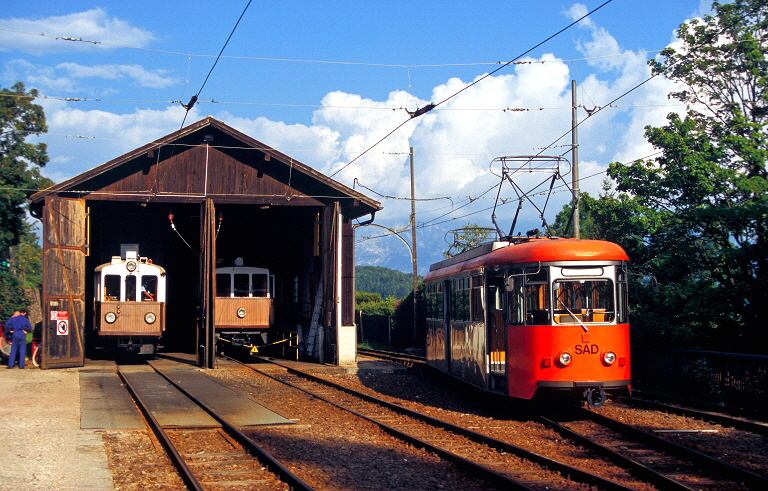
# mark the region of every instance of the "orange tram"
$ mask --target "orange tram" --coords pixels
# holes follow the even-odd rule
[[[486,390],[522,399],[579,401],[595,408],[604,404],[607,394],[622,395],[631,392],[629,329],[627,307],[627,275],[628,257],[620,246],[606,241],[557,238],[539,238],[513,237],[506,240],[487,244],[432,265],[424,280],[427,317],[427,364]]]

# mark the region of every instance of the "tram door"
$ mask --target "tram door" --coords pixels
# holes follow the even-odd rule
[[[490,389],[504,388],[506,379],[506,357],[507,331],[504,316],[503,294],[504,290],[504,276],[489,276],[487,283],[488,289],[486,296],[487,302],[487,320],[486,325],[488,330],[487,335],[488,340],[490,379]]]

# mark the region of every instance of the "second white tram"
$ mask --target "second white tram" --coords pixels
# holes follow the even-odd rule
[[[258,346],[270,343],[274,324],[274,302],[275,280],[268,269],[243,265],[243,260],[239,257],[231,267],[221,267],[216,269],[216,293],[214,307],[214,322],[217,336],[236,346]]]

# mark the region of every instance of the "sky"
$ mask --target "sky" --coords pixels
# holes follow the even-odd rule
[[[662,126],[668,113],[685,109],[667,96],[675,87],[663,77],[652,78],[646,61],[676,42],[675,31],[681,23],[710,12],[710,0],[603,0],[431,1],[247,1],[79,1],[57,2],[31,0],[6,4],[0,13],[0,87],[9,88],[18,81],[38,90],[50,131],[28,140],[47,144],[50,161],[41,172],[58,183],[210,115],[382,203],[373,226],[356,228],[356,263],[411,271],[410,230],[400,240],[387,231],[407,228],[411,215],[410,147],[414,156],[418,265],[421,274],[448,249],[453,230],[470,223],[492,228],[492,212],[500,229],[508,234],[521,196],[526,194],[514,234],[549,224],[570,198],[571,169],[572,80],[576,85],[580,190],[598,196],[608,164],[646,158],[655,153],[643,136],[646,125]],[[502,181],[500,158],[534,155],[562,157],[524,165],[508,159],[509,180]],[[432,103],[437,107],[414,119],[409,114]],[[188,112],[181,106],[197,93],[199,102]],[[553,174],[562,177],[548,192]],[[589,12],[583,21],[563,30]]]

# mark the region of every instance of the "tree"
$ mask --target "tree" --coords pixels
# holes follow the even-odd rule
[[[450,231],[453,235],[453,242],[449,247],[447,251],[444,251],[444,257],[449,258],[456,254],[460,253],[478,246],[485,242],[494,231],[492,228],[482,227],[477,224],[467,223],[466,225],[458,229]]]
[[[765,165],[768,154],[768,7],[765,0],[737,0],[728,4],[713,3],[715,15],[681,25],[678,34],[683,47],[664,49],[659,60],[650,60],[653,73],[677,81],[682,89],[669,95],[687,105],[684,117],[672,112],[665,127],[646,127],[646,138],[662,155],[652,160],[610,164],[608,173],[617,183],[621,204],[635,219],[622,224],[620,215],[612,218],[621,235],[617,241],[637,255],[629,255],[645,272],[652,273],[663,287],[662,295],[647,300],[646,308],[670,313],[665,322],[679,325],[679,333],[689,333],[683,340],[698,347],[763,351],[768,347],[768,334],[760,321],[768,296],[768,176]],[[602,214],[611,209],[607,200],[600,205]],[[640,226],[630,233],[632,225]]]
[[[31,304],[28,292],[39,289],[41,281],[41,259],[36,237],[27,221],[24,206],[27,197],[35,191],[51,185],[53,181],[41,176],[40,170],[48,161],[45,143],[31,144],[25,140],[30,134],[46,132],[47,128],[42,107],[33,103],[37,90],[25,91],[24,85],[19,82],[10,89],[0,89],[0,263],[9,265],[0,272],[0,314],[5,319],[12,313],[12,309]]]
[[[40,170],[48,161],[45,143],[32,144],[25,141],[29,135],[48,131],[42,107],[32,102],[38,94],[35,88],[26,93],[24,83],[18,82],[10,89],[0,89],[0,258],[6,259],[10,247],[18,244],[23,233],[26,214],[23,206],[27,197],[35,191],[51,185],[52,181],[41,176]]]

